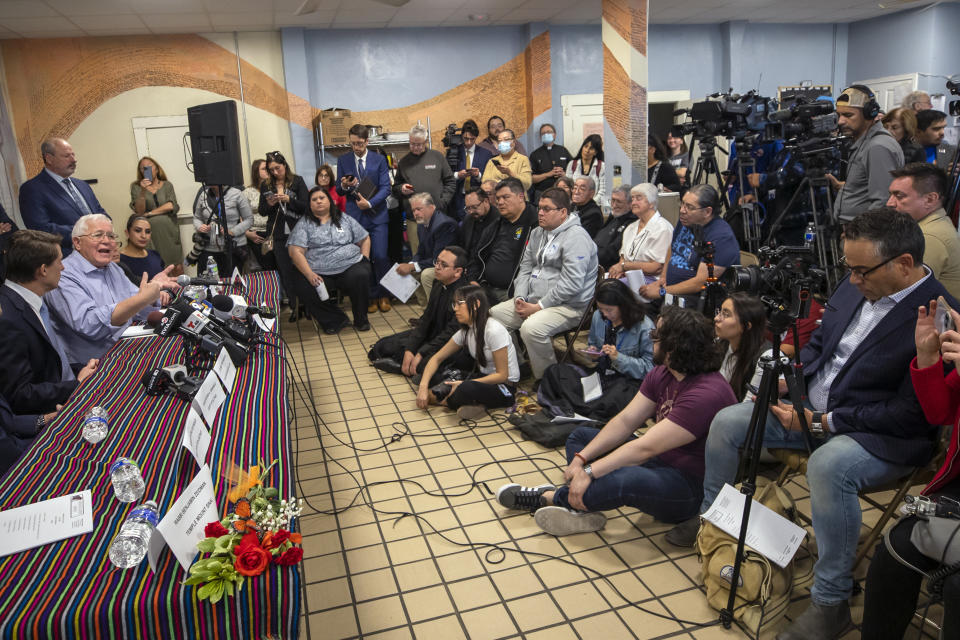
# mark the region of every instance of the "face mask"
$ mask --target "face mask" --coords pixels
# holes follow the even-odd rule
[[[502,141],[498,143],[498,149],[501,154],[508,154],[511,150],[511,145],[509,141]]]
[[[555,138],[554,139],[554,134],[550,133],[546,133],[541,136],[541,140],[544,145],[549,145],[553,143]]]

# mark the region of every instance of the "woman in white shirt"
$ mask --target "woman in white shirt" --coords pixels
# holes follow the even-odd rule
[[[652,183],[641,183],[631,188],[631,211],[638,219],[623,230],[621,245],[621,258],[619,263],[613,265],[609,271],[609,276],[615,278],[624,278],[629,271],[642,271],[648,283],[653,282],[662,271],[673,236],[673,226],[657,212],[658,190]]]
[[[757,298],[742,292],[734,292],[724,300],[714,319],[715,329],[718,343],[726,348],[720,372],[730,384],[739,401],[744,401],[750,386],[757,387],[762,371],[758,366],[758,360],[762,353],[765,345],[766,316],[764,304]]]
[[[432,404],[442,404],[456,411],[462,419],[475,419],[484,415],[487,409],[513,406],[517,381],[520,377],[518,360],[512,340],[506,328],[497,320],[489,316],[489,303],[482,286],[468,285],[458,289],[454,295],[453,307],[456,317],[462,328],[428,361],[422,374],[416,401],[419,408],[425,409]],[[454,355],[465,346],[476,362],[480,377],[463,381],[448,380],[430,388],[429,382],[444,361]]]
[[[565,174],[573,180],[583,177],[591,177],[595,182],[597,189],[593,200],[602,207],[606,204],[606,180],[602,137],[598,134],[591,134],[585,138],[576,157],[568,163]]]

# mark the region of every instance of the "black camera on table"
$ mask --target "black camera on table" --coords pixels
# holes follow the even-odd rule
[[[198,263],[200,254],[202,252],[209,246],[210,242],[209,234],[194,231],[192,237],[193,247],[187,255],[185,259],[185,264],[193,266]]]

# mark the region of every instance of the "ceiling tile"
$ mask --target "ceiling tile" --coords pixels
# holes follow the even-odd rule
[[[100,15],[131,14],[135,12],[125,0],[46,0],[47,5],[67,17],[78,16]]]
[[[212,13],[209,17],[213,25],[224,24],[251,26],[259,25],[265,30],[270,30],[273,26],[273,14],[269,11],[261,11],[257,12]]]
[[[187,14],[196,13],[204,8],[195,0],[125,0],[130,9],[138,13],[150,15],[157,14]]]
[[[54,32],[60,29],[69,31],[80,30],[66,18],[59,16],[52,16],[48,17],[6,17],[0,18],[0,25],[18,33],[33,32]]]
[[[202,4],[209,13],[242,12],[247,12],[264,11],[269,13],[272,10],[271,3],[263,0],[203,0]]]
[[[530,22],[545,21],[558,13],[558,9],[554,8],[529,9],[521,8],[508,12],[501,21],[515,21]]]
[[[421,26],[425,23],[434,24],[438,24],[454,13],[454,9],[450,8],[428,7],[413,8],[405,7],[401,7],[393,17],[393,21],[418,22]]]
[[[127,29],[138,29],[145,34],[146,27],[139,16],[131,14],[116,14],[107,16],[87,15],[70,16],[70,21],[78,27],[85,31],[96,30]]]
[[[133,28],[91,29],[83,29],[84,33],[92,37],[117,36],[142,35],[151,33],[144,27],[133,29]]]
[[[79,29],[73,29],[71,30],[44,30],[21,32],[20,33],[24,38],[41,39],[67,38],[76,37],[85,37],[85,32]]]
[[[29,17],[57,16],[57,12],[39,0],[5,0],[0,3],[0,18],[11,17],[20,17],[24,18]]]
[[[274,12],[273,17],[275,27],[305,27],[314,28],[329,25],[337,15],[337,9],[331,10],[319,10],[315,12],[301,16],[296,16],[291,13],[286,13]]]
[[[199,32],[210,29],[212,26],[207,15],[202,13],[182,13],[180,14],[165,14],[143,15],[141,17],[143,21],[151,30],[175,28],[184,29],[188,32],[192,31]]]
[[[338,29],[360,29],[367,30],[377,28],[387,28],[387,22],[371,23],[341,22],[343,23],[335,23],[331,25],[331,28]]]

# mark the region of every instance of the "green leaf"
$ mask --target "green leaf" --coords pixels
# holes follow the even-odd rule
[[[224,581],[217,581],[215,587],[211,596],[211,602],[215,603],[219,601],[223,598],[224,592]]]
[[[233,536],[223,536],[214,540],[214,553],[230,553],[236,543]]]
[[[235,587],[233,581],[227,580],[223,582],[225,595],[232,597],[234,596]]]
[[[264,492],[265,497],[269,499],[277,499],[279,496],[279,490],[273,487],[267,487]]]
[[[205,583],[206,581],[203,577],[194,575],[182,582],[185,585],[200,585]]]
[[[214,583],[211,582],[204,585],[197,591],[197,596],[199,599],[203,599],[207,598],[211,595],[213,588]]]
[[[211,538],[207,537],[200,541],[197,545],[198,550],[204,553],[211,553],[214,551],[215,545],[219,538]]]

